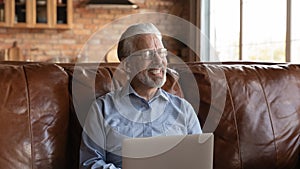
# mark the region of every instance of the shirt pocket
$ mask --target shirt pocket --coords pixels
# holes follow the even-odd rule
[[[169,135],[185,135],[187,134],[187,130],[185,126],[176,124],[167,123],[163,124],[163,126],[164,134],[168,136]]]

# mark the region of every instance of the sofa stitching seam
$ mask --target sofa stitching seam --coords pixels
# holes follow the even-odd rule
[[[276,140],[275,136],[275,132],[273,122],[271,113],[271,109],[267,98],[266,95],[265,89],[262,84],[262,81],[257,71],[255,71],[255,73],[258,79],[259,79],[260,85],[262,89],[263,95],[267,106],[268,114],[270,121],[270,122],[272,129],[274,144],[274,146],[276,154],[276,160],[275,164],[277,167],[278,163],[278,149]]]
[[[33,169],[34,167],[33,163],[34,159],[33,143],[32,125],[31,120],[31,113],[30,104],[31,106],[30,99],[30,95],[29,91],[28,78],[25,67],[24,65],[22,66],[25,78],[26,88],[27,96],[26,94],[27,98],[28,113],[29,129],[30,135],[31,145],[30,143],[31,147],[31,161],[30,159],[31,163],[31,168]]]
[[[239,155],[240,165],[241,169],[243,169],[241,152],[240,145],[240,138],[239,134],[237,121],[236,116],[236,112],[233,100],[232,94],[232,90],[229,84],[228,85],[228,80],[225,81],[227,81],[228,91],[230,92],[228,92],[230,99],[230,100],[234,114],[234,122],[236,130],[237,135],[237,139],[238,149]],[[226,74],[225,75],[226,77]]]

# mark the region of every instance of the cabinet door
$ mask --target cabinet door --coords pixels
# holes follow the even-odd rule
[[[72,0],[54,0],[54,27],[57,28],[71,28],[72,26],[72,17],[73,19],[72,10]]]
[[[51,27],[52,24],[51,20],[52,20],[51,14],[52,16],[51,9],[52,9],[51,5],[52,3],[50,2],[54,0],[33,0],[33,20],[33,27],[40,28],[47,28]]]
[[[13,7],[13,11],[10,19],[13,27],[31,27],[32,20],[31,18],[30,11],[32,11],[31,6],[30,0],[12,0],[11,2]]]

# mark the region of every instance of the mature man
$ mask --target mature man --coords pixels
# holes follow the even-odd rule
[[[163,135],[197,134],[202,132],[196,114],[191,106],[187,101],[183,99],[168,93],[161,88],[166,81],[167,61],[167,51],[162,42],[162,36],[158,29],[151,23],[141,23],[129,27],[122,35],[118,45],[118,56],[125,71],[128,75],[128,83],[122,88],[107,94],[99,98],[93,103],[87,116],[82,137],[82,142],[80,150],[80,168],[91,168],[110,169],[121,168],[122,164],[121,147],[122,140],[129,137],[147,137]]]

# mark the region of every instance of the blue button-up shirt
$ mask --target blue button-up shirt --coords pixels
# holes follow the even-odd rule
[[[85,124],[83,128],[82,139],[82,143],[80,149],[80,168],[105,169],[110,169],[121,168],[122,163],[121,150],[122,140],[127,138],[138,137],[145,137],[158,136],[196,134],[202,133],[197,116],[192,106],[185,100],[169,93],[161,89],[158,90],[152,99],[148,101],[139,96],[130,85],[126,85],[125,87],[105,95],[99,98],[93,103],[89,112],[86,118]]]

